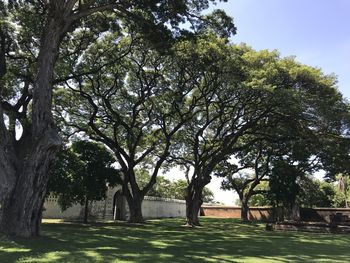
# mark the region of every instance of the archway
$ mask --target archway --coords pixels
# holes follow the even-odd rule
[[[125,213],[124,202],[124,198],[121,193],[121,191],[117,191],[114,195],[113,202],[113,219],[116,220],[125,220]]]

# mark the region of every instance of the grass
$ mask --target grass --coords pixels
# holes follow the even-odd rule
[[[23,262],[148,262],[154,263],[161,262],[221,262],[225,263],[240,262],[350,262],[350,235],[318,234],[286,232],[265,232],[263,224],[243,224],[233,219],[202,218],[203,228],[192,229],[181,226],[183,219],[172,219],[150,220],[146,225],[129,225],[125,223],[99,223],[86,225],[53,221],[48,221],[43,224],[43,237],[32,239],[9,238],[0,235],[0,263]]]

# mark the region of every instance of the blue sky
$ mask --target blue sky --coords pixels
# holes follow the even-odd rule
[[[229,15],[233,17],[237,28],[237,35],[232,38],[233,43],[244,42],[258,50],[263,49],[276,49],[280,51],[283,56],[288,56],[295,55],[297,60],[308,65],[320,67],[324,73],[335,73],[338,77],[338,86],[340,91],[350,100],[350,0],[229,0],[228,3],[220,3],[215,7],[224,9]]]

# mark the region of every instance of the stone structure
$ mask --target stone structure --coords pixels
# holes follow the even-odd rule
[[[90,207],[89,220],[128,220],[129,216],[129,213],[125,198],[121,194],[121,187],[109,188],[106,194],[107,198],[103,201],[93,202]],[[186,213],[186,205],[184,200],[168,199],[152,197],[148,197],[146,196],[142,204],[142,211],[145,219],[156,218],[185,217]],[[83,217],[84,209],[82,205],[76,204],[64,211],[62,211],[57,203],[57,199],[55,197],[49,196],[46,200],[44,205],[43,218],[49,218],[73,220],[78,220]]]

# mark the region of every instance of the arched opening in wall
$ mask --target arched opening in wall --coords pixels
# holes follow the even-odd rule
[[[113,219],[116,220],[125,220],[125,211],[124,198],[121,193],[121,191],[117,191],[114,195],[113,202]]]

